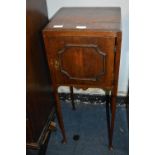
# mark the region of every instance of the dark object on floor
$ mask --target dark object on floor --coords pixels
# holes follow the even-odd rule
[[[80,137],[79,135],[74,135],[73,138],[75,141],[78,141]]]
[[[113,144],[114,147],[112,151],[109,151],[108,146],[108,135],[106,115],[106,106],[105,104],[91,105],[93,104],[79,103],[81,102],[76,103],[76,111],[72,111],[72,106],[70,102],[63,102],[62,100],[62,110],[64,117],[65,128],[67,132],[67,140],[68,138],[67,144],[61,144],[61,140],[62,138],[60,130],[57,124],[57,130],[51,134],[51,137],[49,141],[48,146],[46,153],[46,155],[128,155],[129,153],[128,129],[126,113],[126,109],[125,106],[118,106],[116,110],[116,115],[114,135]],[[73,136],[75,133],[81,136],[79,141],[75,141],[73,140]],[[57,123],[57,119],[56,122]]]

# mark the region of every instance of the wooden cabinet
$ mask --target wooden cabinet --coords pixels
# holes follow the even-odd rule
[[[70,86],[71,93],[73,93],[73,87],[79,87],[83,88],[94,87],[101,88],[112,94],[111,103],[111,113],[112,111],[111,123],[109,131],[110,136],[109,139],[109,146],[112,147],[112,139],[114,124],[116,104],[115,102],[117,94],[118,77],[119,69],[121,46],[121,12],[120,8],[110,7],[102,8],[104,7],[94,8],[95,7],[90,8],[84,7],[81,8],[75,7],[71,8],[61,8],[55,15],[48,24],[43,31],[44,40],[46,48],[46,52],[50,71],[51,71],[55,95],[57,110],[57,114],[59,122],[60,127],[62,131],[63,137],[63,142],[66,142],[66,138],[60,104],[57,90],[59,86]]]
[[[27,4],[26,9],[26,83],[26,100],[26,138],[27,148],[40,148],[42,143],[45,139],[45,134],[46,135],[48,130],[48,126],[51,120],[53,114],[54,106],[53,107],[54,99],[52,93],[50,78],[50,75],[44,47],[42,34],[41,32],[42,30],[48,22],[47,12],[46,5],[46,1],[44,0],[27,0],[26,3]]]

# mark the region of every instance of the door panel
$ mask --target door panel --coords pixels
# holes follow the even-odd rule
[[[88,80],[92,81],[96,81],[101,75],[104,75],[105,71],[105,61],[106,53],[100,51],[97,45],[89,44],[66,44],[64,48],[58,52],[59,58],[60,67],[60,71],[70,79],[79,80],[83,80],[88,81]]]
[[[109,38],[81,37],[83,38],[75,37],[61,37],[59,38],[53,38],[49,39],[49,44],[48,51],[49,59],[51,66],[53,74],[55,74],[55,79],[58,84],[63,84],[67,83],[74,84],[78,83],[78,82],[87,84],[94,83],[94,82],[100,84],[101,82],[105,84],[105,80],[107,85],[111,85],[112,84],[113,76],[113,66],[115,65],[110,62],[114,62],[114,54],[115,38]]]

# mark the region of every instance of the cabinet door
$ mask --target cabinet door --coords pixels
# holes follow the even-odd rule
[[[99,85],[101,84],[107,86],[111,86],[112,84],[113,77],[114,57],[115,38],[109,37],[111,38],[95,37],[58,37],[56,38],[50,38],[48,41],[48,62],[49,60],[51,70],[55,77],[55,81],[59,84],[73,84],[75,85],[80,83],[81,84],[89,84],[89,85],[94,83]]]

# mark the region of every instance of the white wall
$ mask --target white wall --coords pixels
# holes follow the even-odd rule
[[[65,6],[67,7],[74,6],[74,7],[79,6],[98,7],[116,6],[121,7],[122,15],[122,30],[123,34],[122,45],[121,61],[120,68],[119,82],[118,91],[118,95],[124,95],[127,93],[128,81],[128,63],[129,57],[128,59],[129,47],[129,8],[129,4],[128,0],[76,0],[78,1],[72,0],[57,0],[55,1],[51,0],[47,0],[47,3],[48,15],[50,19],[58,9]],[[90,92],[98,93],[102,93],[102,91],[90,89],[89,88]],[[61,88],[60,91],[67,91],[67,89],[63,88]]]

